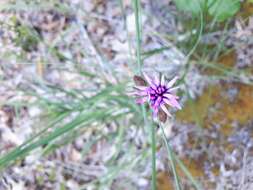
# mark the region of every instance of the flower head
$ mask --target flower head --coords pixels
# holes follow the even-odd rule
[[[154,79],[144,74],[144,80],[142,77],[138,76],[134,76],[134,80],[136,85],[135,88],[136,89],[134,93],[133,94],[137,97],[136,101],[138,104],[142,104],[146,102],[148,102],[153,112],[153,116],[155,117],[159,117],[160,121],[164,122],[167,120],[167,116],[171,116],[171,115],[168,110],[168,107],[172,107],[174,108],[181,109],[181,107],[179,103],[178,102],[179,97],[173,94],[173,92],[179,87],[171,87],[174,85],[178,78],[177,76],[172,79],[171,81],[167,82],[166,81],[164,75],[163,75],[158,79],[159,78],[154,78]]]

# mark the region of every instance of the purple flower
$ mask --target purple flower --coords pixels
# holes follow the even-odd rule
[[[166,122],[167,118],[167,116],[171,116],[171,115],[168,110],[168,107],[172,107],[174,108],[181,109],[181,107],[179,103],[178,102],[179,97],[173,94],[176,89],[178,89],[178,87],[171,87],[174,85],[178,78],[177,76],[172,79],[172,80],[168,82],[167,83],[163,74],[160,78],[161,79],[155,78],[151,78],[145,74],[143,74],[145,79],[145,81],[142,77],[138,76],[134,76],[134,80],[136,85],[135,87],[136,91],[132,94],[137,97],[136,102],[139,104],[143,104],[146,102],[148,102],[153,112],[153,117],[157,117],[158,114],[158,116],[160,121],[165,122]]]

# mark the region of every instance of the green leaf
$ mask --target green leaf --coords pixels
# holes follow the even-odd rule
[[[177,8],[178,8],[178,10],[191,13],[194,16],[198,16],[201,11],[204,5],[205,0],[174,0],[175,3]]]
[[[208,8],[209,14],[219,21],[224,21],[229,18],[233,16],[239,11],[240,7],[240,0],[208,0]]]
[[[240,7],[240,0],[189,0],[174,0],[175,3],[178,10],[190,13],[194,16],[198,16],[201,12],[205,10],[205,2],[207,2],[208,9],[208,13],[218,21],[224,21],[229,18],[233,16],[239,11]],[[253,2],[253,0],[248,0],[252,2]]]

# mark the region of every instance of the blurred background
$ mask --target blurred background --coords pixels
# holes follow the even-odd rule
[[[156,128],[156,154],[157,190],[175,190],[175,179],[179,179],[180,189],[185,190],[195,189],[202,190],[248,190],[253,189],[253,51],[253,0],[247,0],[97,0],[0,0],[0,190],[134,190],[151,190],[151,172],[152,174],[150,125]],[[151,111],[136,104],[134,98],[128,95],[134,85],[132,78],[141,71],[153,75],[160,73],[164,74],[168,80],[178,75],[178,94],[182,110],[178,111],[170,109],[172,116],[164,125],[165,141],[161,129],[152,119]],[[172,170],[165,142],[169,144],[174,156],[176,177]]]

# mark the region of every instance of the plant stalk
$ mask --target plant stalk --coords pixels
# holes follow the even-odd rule
[[[160,127],[162,131],[164,143],[165,143],[168,154],[168,156],[172,170],[175,181],[176,190],[181,190],[179,179],[177,174],[175,164],[172,150],[167,141],[167,139],[162,125],[160,125]]]
[[[152,145],[151,143],[152,151],[152,190],[156,190],[156,142],[155,127],[154,125],[150,125],[152,129],[151,130],[151,139]]]

